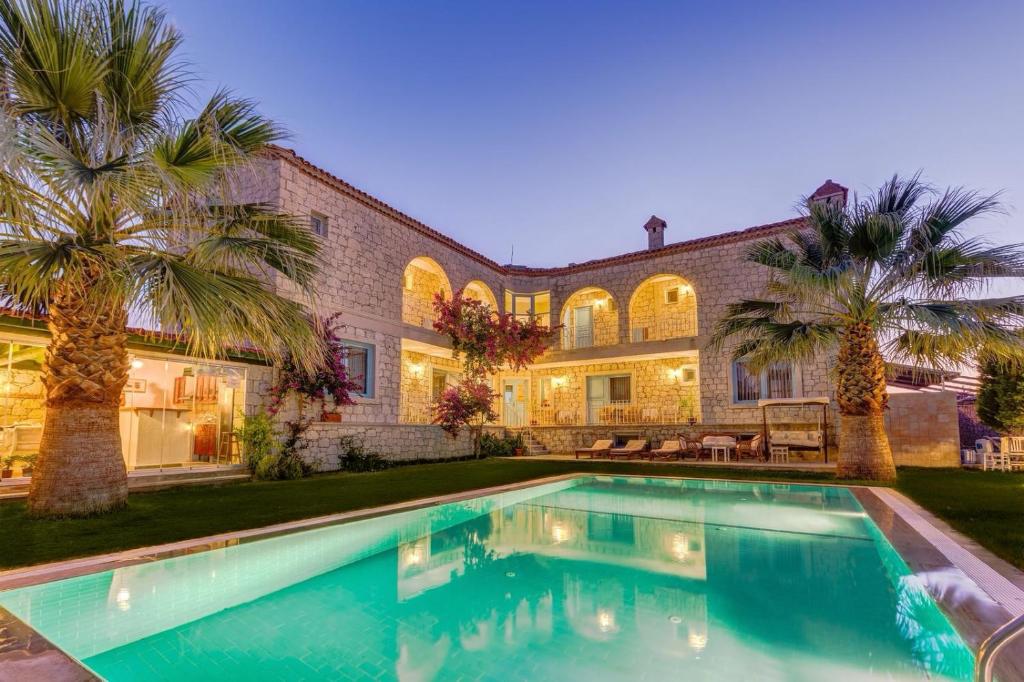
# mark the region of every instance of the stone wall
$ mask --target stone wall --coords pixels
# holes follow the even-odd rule
[[[889,397],[889,409],[886,414],[885,421],[895,463],[901,465],[940,467],[952,467],[960,465],[959,446],[960,441],[956,393],[942,392],[891,393]]]
[[[12,425],[18,423],[41,423],[45,414],[44,397],[44,389],[41,379],[42,375],[40,371],[12,370],[9,373],[5,371],[0,372],[0,381],[6,382],[0,389],[0,425]]]
[[[629,303],[629,319],[628,340],[658,340],[680,336],[694,336],[698,335],[696,299],[691,286],[679,276],[670,278],[658,278],[644,283],[637,288]],[[667,303],[667,291],[674,288],[678,290],[678,301],[674,303]]]
[[[442,293],[448,298],[452,296],[452,291],[445,275],[438,270],[434,270],[432,264],[425,264],[415,261],[406,268],[403,281],[402,319],[405,323],[432,329],[434,316],[433,306],[434,298],[437,293]]]
[[[430,424],[433,416],[433,377],[435,369],[458,375],[462,368],[461,363],[455,358],[434,356],[406,350],[402,352],[400,422],[407,424]]]
[[[361,441],[368,452],[372,452],[392,461],[441,460],[472,456],[472,440],[468,430],[463,430],[457,438],[452,438],[437,426],[423,425],[378,425],[331,423],[316,423],[307,430],[305,437],[309,445],[301,454],[318,471],[338,470],[342,436],[351,436]],[[488,428],[488,432],[497,433],[503,430]]]

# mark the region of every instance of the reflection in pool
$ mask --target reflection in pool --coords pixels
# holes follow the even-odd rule
[[[660,479],[586,477],[474,500],[371,519],[5,593],[0,602],[107,679],[491,679],[742,679],[969,679],[973,659],[958,635],[845,488]]]

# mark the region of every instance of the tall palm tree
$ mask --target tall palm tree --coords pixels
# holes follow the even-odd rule
[[[252,104],[220,91],[196,113],[187,115],[187,73],[175,56],[182,38],[157,9],[124,0],[0,0],[0,304],[47,315],[52,337],[45,354],[43,374],[47,411],[28,504],[36,515],[83,515],[117,508],[127,501],[127,480],[119,439],[118,406],[130,366],[126,348],[128,320],[177,332],[187,351],[213,357],[229,345],[255,344],[274,358],[285,348],[303,362],[317,363],[321,352],[299,296],[293,302],[276,294],[270,284],[289,280],[299,293],[309,293],[319,258],[315,239],[294,219],[261,204],[242,203],[261,149],[281,135],[279,128],[256,113]]]
[[[882,418],[887,405],[886,359],[927,367],[959,366],[969,362],[982,344],[1003,358],[1019,357],[1024,350],[1021,337],[1012,331],[1024,321],[1024,297],[978,298],[993,277],[1024,277],[1024,249],[1021,245],[993,246],[962,231],[971,219],[999,210],[998,199],[957,188],[938,194],[914,176],[904,180],[895,176],[867,198],[849,204],[807,201],[806,228],[752,245],[747,259],[766,268],[769,276],[760,299],[742,300],[730,306],[712,336],[712,347],[720,348],[730,339],[736,342],[733,357],[746,360],[755,372],[779,361],[798,361],[824,354],[833,360],[841,428],[839,476],[891,480],[896,473]]]

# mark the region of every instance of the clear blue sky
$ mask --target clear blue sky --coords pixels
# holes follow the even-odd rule
[[[643,224],[652,212],[668,220],[669,242],[792,217],[797,200],[828,178],[864,192],[895,172],[922,170],[935,185],[962,184],[988,191],[1002,190],[1011,213],[979,227],[998,241],[1024,240],[1024,2],[765,2],[643,3],[549,2],[164,0],[168,13],[186,36],[184,52],[202,79],[200,94],[221,85],[259,101],[264,112],[288,126],[299,154],[499,262],[507,262],[514,242],[517,264],[556,265],[645,248]]]

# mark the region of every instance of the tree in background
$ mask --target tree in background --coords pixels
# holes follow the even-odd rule
[[[187,104],[189,74],[175,57],[183,38],[158,9],[128,0],[0,0],[0,305],[47,316],[51,337],[42,368],[47,412],[27,506],[33,515],[60,516],[86,515],[118,508],[127,501],[127,477],[120,443],[118,405],[128,376],[127,327],[130,314],[149,328],[175,330],[183,347],[196,356],[219,357],[227,346],[256,345],[273,360],[287,350],[298,363],[311,368],[322,361],[323,351],[302,304],[279,295],[266,282],[283,281],[309,299],[318,269],[318,242],[300,221],[266,206],[239,202],[239,181],[252,176],[259,152],[282,135],[280,128],[257,113],[251,103],[220,91],[196,110]]]
[[[980,361],[980,386],[976,403],[978,418],[985,424],[1000,433],[1011,435],[1024,435],[1024,368],[1021,364],[1002,361],[996,357],[985,356]]]
[[[544,352],[554,331],[539,324],[534,320],[520,321],[510,314],[499,315],[483,302],[463,297],[463,290],[457,290],[450,301],[438,292],[433,303],[435,314],[434,329],[451,340],[454,357],[462,359],[463,375],[458,385],[449,387],[443,391],[435,406],[434,422],[455,438],[462,428],[468,427],[472,435],[474,456],[480,456],[480,440],[484,425],[497,419],[493,404],[495,396],[492,387],[492,378],[502,367],[514,372],[522,370]]]
[[[777,362],[808,360],[819,355],[835,356],[836,397],[841,419],[841,444],[836,473],[843,478],[893,479],[895,469],[883,420],[887,404],[886,359],[926,367],[960,366],[970,363],[982,346],[998,358],[1012,358],[1024,352],[1024,339],[1014,332],[1024,321],[1024,297],[976,298],[994,277],[1024,277],[1024,246],[993,246],[962,231],[969,221],[999,209],[997,199],[961,189],[949,189],[938,196],[916,176],[906,180],[895,176],[868,198],[848,204],[808,202],[806,228],[752,245],[747,259],[765,268],[769,277],[761,299],[744,300],[731,305],[714,331],[711,347],[721,347],[727,339],[738,339],[734,354],[756,372]]]

